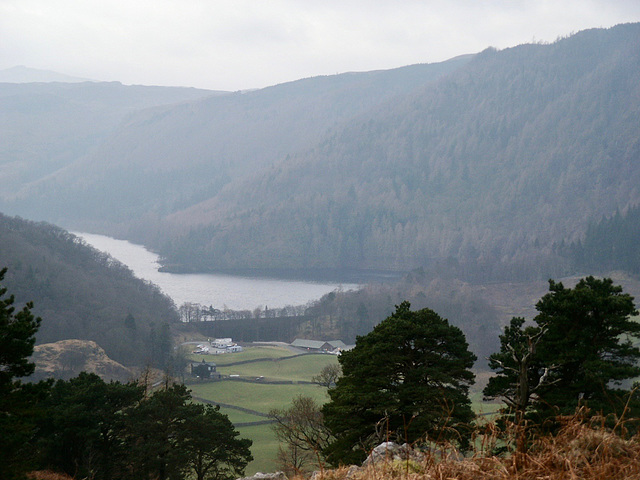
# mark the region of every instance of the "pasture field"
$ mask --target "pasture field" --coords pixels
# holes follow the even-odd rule
[[[242,352],[232,353],[228,353],[217,355],[213,355],[191,354],[187,356],[194,361],[200,361],[204,358],[206,362],[213,362],[220,366],[241,361],[253,360],[265,358],[266,359],[274,359],[291,356],[297,354],[284,347],[274,346],[258,346],[254,347],[247,347]]]
[[[276,456],[278,451],[279,443],[270,425],[260,425],[258,426],[238,427],[237,429],[240,433],[240,437],[252,439],[253,443],[251,450],[254,459],[247,467],[244,474],[248,476],[260,472],[267,473],[279,470],[276,463]]]
[[[312,377],[318,374],[323,367],[331,363],[337,363],[337,357],[333,355],[305,355],[291,358],[295,353],[284,347],[259,346],[246,348],[243,352],[219,355],[190,355],[191,360],[213,362],[217,364],[217,371],[223,375],[240,375],[241,379],[253,380],[251,382],[236,380],[186,382],[196,402],[198,398],[244,408],[267,414],[271,409],[288,407],[293,399],[299,395],[311,396],[321,405],[328,400],[326,389],[317,385],[297,382],[310,382]],[[279,445],[270,425],[237,426],[242,437],[251,439],[253,443],[251,449],[254,460],[248,465],[245,473],[249,475],[259,472],[271,472],[277,469],[276,456]],[[267,418],[227,407],[221,407],[220,411],[228,416],[235,425],[267,420]],[[268,384],[268,380],[289,381],[296,382],[289,384]],[[226,366],[232,363],[261,359],[265,360],[238,365]],[[264,377],[264,380],[256,381],[257,377]]]
[[[238,379],[229,379],[221,381],[199,381],[187,384],[196,400],[200,398],[229,405],[233,405],[265,414],[275,408],[287,408],[295,396],[302,395],[313,397],[320,405],[328,401],[326,389],[314,384],[306,383],[326,365],[337,362],[337,356],[324,354],[298,356],[291,358],[295,353],[284,347],[259,346],[248,347],[242,352],[220,355],[192,355],[193,360],[217,363],[217,371],[224,376],[238,375]],[[242,424],[267,420],[265,417],[221,406],[220,411],[229,416],[230,420],[235,424],[242,437],[253,440],[252,453],[254,460],[248,465],[245,474],[251,475],[257,472],[271,472],[277,470],[276,457],[279,445],[270,425],[258,425],[242,426]],[[481,390],[487,379],[488,372],[478,373],[476,385],[472,386],[471,397],[473,410],[484,415],[497,411],[500,404],[483,402]],[[269,380],[294,382],[287,384],[269,384]],[[230,365],[247,360],[256,360],[249,363]]]
[[[242,424],[246,423],[263,421],[268,419],[265,417],[255,415],[235,409],[220,406],[220,412],[229,417],[230,421],[234,424]]]
[[[221,365],[218,366],[218,372],[224,375],[239,375],[243,377],[253,377],[263,376],[267,380],[289,380],[299,382],[307,382],[323,368],[327,365],[337,363],[337,357],[325,354],[323,355],[307,355],[291,358],[275,358],[268,361],[227,366]]]
[[[328,399],[325,388],[312,384],[271,384],[255,383],[227,380],[222,381],[189,385],[193,396],[226,404],[238,406],[267,414],[272,408],[281,408],[289,405],[292,399],[299,395],[310,396],[320,403],[325,403]]]

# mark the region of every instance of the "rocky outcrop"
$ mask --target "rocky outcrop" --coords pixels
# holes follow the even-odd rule
[[[83,371],[96,374],[106,381],[118,381],[125,382],[131,380],[134,376],[132,371],[108,357],[103,349],[93,341],[71,339],[35,346],[31,361],[36,362],[36,370],[31,378],[35,381],[48,378],[66,379],[74,377]]]
[[[309,480],[353,480],[357,473],[364,469],[355,465],[351,465],[351,466],[323,472],[319,471],[314,471]]]
[[[380,462],[410,461],[419,464],[424,464],[430,454],[442,458],[447,457],[461,460],[464,457],[456,451],[450,452],[445,452],[439,449],[426,452],[413,448],[410,444],[406,443],[401,445],[394,442],[383,442],[372,450],[370,454],[364,462],[361,467],[354,465],[326,471],[314,471],[308,480],[351,480],[359,478],[366,478],[368,469]],[[269,474],[259,473],[250,477],[246,477],[237,480],[288,480],[286,476],[283,472],[267,473]]]

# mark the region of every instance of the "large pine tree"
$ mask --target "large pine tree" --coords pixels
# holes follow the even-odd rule
[[[468,349],[468,345],[462,331],[429,309],[412,312],[407,301],[398,306],[395,312],[366,335],[357,338],[355,349],[343,353],[339,359],[343,372],[335,388],[328,390],[331,400],[323,409],[326,423],[336,439],[326,450],[328,460],[333,464],[356,463],[364,459],[367,449],[377,442],[388,439],[403,442],[411,442],[441,438],[466,438],[466,426],[474,418],[467,392],[475,377],[470,370],[476,358]]]
[[[640,324],[631,317],[637,315],[632,296],[625,293],[608,278],[598,279],[591,276],[579,281],[575,288],[567,288],[561,283],[550,280],[549,291],[537,304],[538,315],[534,319],[535,325],[524,327],[523,319],[514,319],[501,337],[501,350],[490,357],[490,366],[498,373],[489,382],[483,393],[488,397],[505,399],[508,406],[514,410],[517,418],[522,418],[526,412],[535,411],[541,419],[560,414],[570,414],[583,405],[596,412],[621,414],[628,398],[630,380],[640,375],[640,349],[636,346],[640,335]]]

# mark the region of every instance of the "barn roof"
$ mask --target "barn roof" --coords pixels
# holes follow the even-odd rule
[[[299,339],[295,339],[290,345],[298,348],[321,349],[343,349],[347,347],[341,340],[325,341],[317,340]]]

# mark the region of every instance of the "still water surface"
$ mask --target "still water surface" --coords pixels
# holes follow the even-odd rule
[[[346,290],[355,289],[359,286],[354,284],[324,283],[249,277],[221,274],[178,274],[158,271],[158,255],[146,250],[143,246],[101,235],[74,232],[75,234],[97,249],[107,253],[130,268],[137,277],[150,281],[155,284],[179,306],[186,302],[198,303],[220,309],[227,307],[234,310],[252,310],[257,307],[281,308],[287,305],[302,305],[312,300],[317,300],[323,295],[339,288]]]

